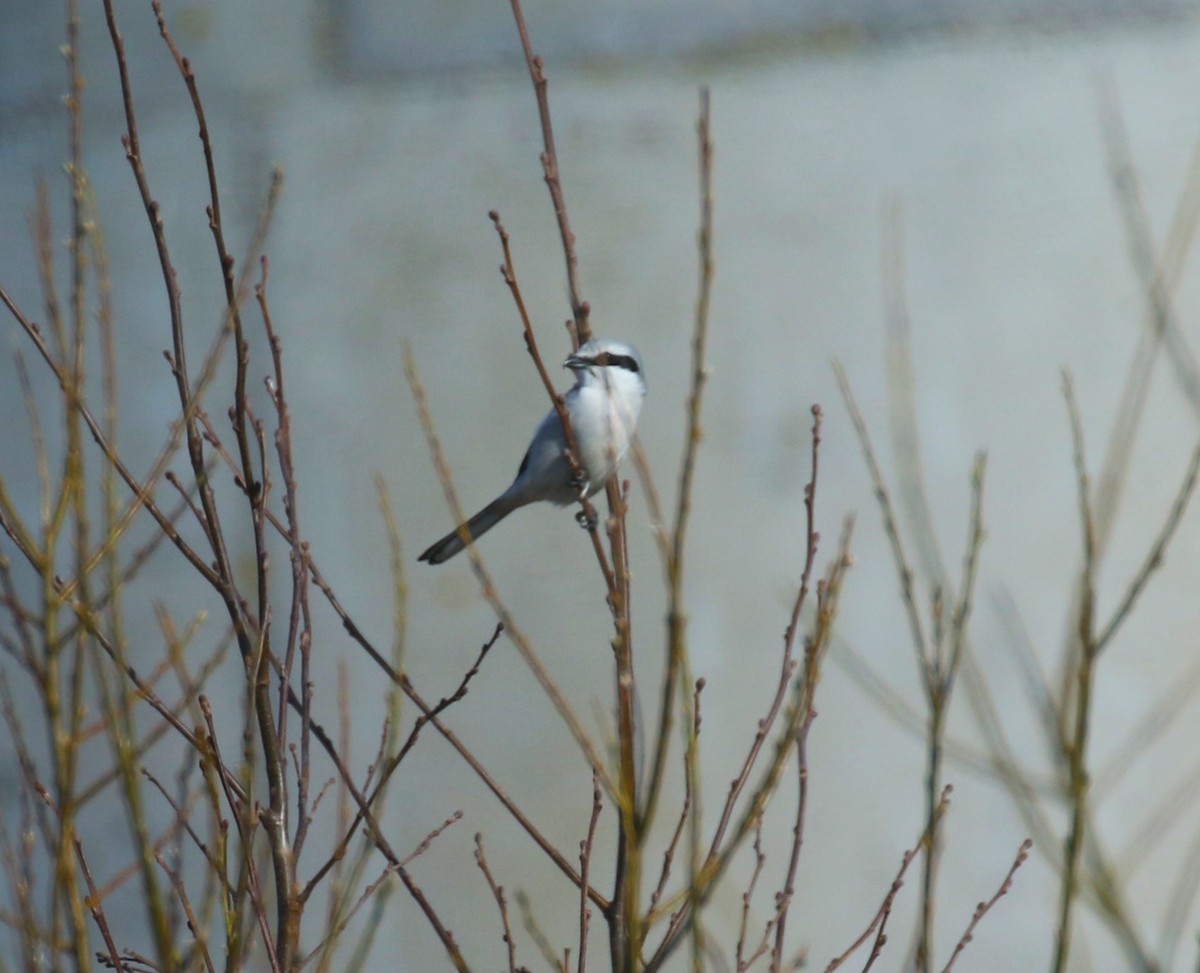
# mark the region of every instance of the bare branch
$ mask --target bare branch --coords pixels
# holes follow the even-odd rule
[[[943,973],[949,973],[958,957],[972,940],[975,929],[981,920],[991,909],[1011,888],[1017,871],[1027,859],[1033,844],[1031,839],[1026,839],[1020,846],[1017,855],[1000,887],[991,899],[978,905],[966,930],[960,939],[946,965],[943,969]]]

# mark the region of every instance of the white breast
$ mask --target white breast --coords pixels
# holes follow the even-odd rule
[[[587,474],[589,495],[601,489],[627,450],[636,427],[644,397],[644,390],[639,377],[624,369],[598,369],[574,389],[571,404],[571,423],[579,446],[580,462]]]

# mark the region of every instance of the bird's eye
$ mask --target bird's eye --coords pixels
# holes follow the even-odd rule
[[[608,355],[608,364],[624,368],[636,374],[639,370],[637,362],[633,357],[622,355]]]

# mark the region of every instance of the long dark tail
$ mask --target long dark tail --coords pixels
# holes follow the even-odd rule
[[[515,509],[523,504],[515,502],[506,492],[500,496],[476,514],[465,524],[460,526],[432,545],[420,555],[419,560],[433,564],[440,564],[464,550],[465,544],[461,534],[465,530],[474,541],[479,538]]]

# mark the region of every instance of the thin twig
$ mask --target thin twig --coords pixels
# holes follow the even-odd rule
[[[492,636],[484,643],[474,664],[469,668],[456,689],[449,696],[444,697],[427,712],[419,716],[404,745],[380,767],[378,779],[364,803],[366,807],[375,807],[383,793],[391,776],[414,746],[422,728],[432,722],[452,705],[465,697],[472,681],[478,674],[483,661],[494,646],[503,630],[502,625],[497,624]],[[299,894],[301,904],[305,903],[320,884],[326,875],[343,857],[359,826],[364,821],[364,813],[361,808],[350,823],[340,830],[342,836],[325,863],[318,868]]]
[[[597,747],[592,741],[572,708],[508,608],[500,598],[492,578],[477,551],[468,547],[468,555],[484,596],[503,625],[506,633],[517,649],[575,739],[592,769],[598,774],[608,793],[615,795],[617,790]],[[429,409],[426,396],[418,375],[411,351],[406,345],[404,356],[404,367],[434,464],[448,502],[458,522],[465,520]]]
[[[129,973],[127,968],[119,955],[100,902],[90,869],[83,852],[82,843],[78,836],[74,836],[75,852],[89,892],[89,900],[88,907],[106,945],[112,967],[120,973]],[[43,792],[43,796],[48,799],[48,795]]]
[[[579,921],[580,936],[577,960],[577,973],[584,973],[586,966],[587,945],[591,913],[588,904],[586,890],[588,886],[591,860],[597,823],[602,809],[602,794],[598,778],[593,774],[593,794],[592,809],[585,838],[580,844],[580,863],[581,887]]]
[[[905,606],[919,667],[923,671],[927,668],[930,650],[916,596],[914,572],[905,551],[896,516],[886,486],[886,481],[878,464],[865,422],[854,398],[847,374],[841,364],[835,361],[833,367],[845,403],[861,445],[884,520],[884,525],[900,578],[902,599]]]
[[[429,849],[434,841],[447,829],[462,819],[463,815],[462,810],[457,810],[426,836],[409,855],[402,859],[396,864],[398,868],[405,868]]]
[[[198,920],[186,891],[186,887],[178,871],[169,867],[161,855],[155,855],[156,860],[171,882],[177,898],[185,913],[192,942],[200,954],[208,973],[217,973],[208,948],[206,931]]]
[[[573,867],[537,828],[460,739],[438,717],[430,716],[429,722],[456,751],[537,845],[575,886],[579,887],[580,879]],[[432,708],[424,699],[406,675],[396,670],[364,634],[346,610],[332,587],[320,571],[315,561],[310,558],[309,567],[313,581],[338,617],[344,629],[350,637],[424,715],[431,715]],[[314,721],[313,735],[337,764],[336,751],[324,731]],[[587,893],[598,908],[607,909],[607,900],[593,887]],[[302,704],[296,694],[289,694],[289,704],[298,711]],[[284,531],[282,524],[273,523],[279,533]]]
[[[717,829],[724,843],[714,842],[702,866],[697,869],[688,889],[663,903],[647,917],[648,924],[669,911],[671,916],[668,929],[655,953],[646,964],[647,971],[657,970],[678,943],[681,932],[694,923],[689,922],[711,895],[715,885],[746,838],[774,792],[795,745],[797,732],[806,715],[802,684],[796,689],[796,697],[789,706],[783,727],[777,735],[774,754],[735,825],[725,838],[725,830],[730,823],[725,812]],[[847,517],[839,545],[838,554],[817,587],[818,605],[814,630],[810,638],[813,652],[823,653],[831,636],[838,598],[846,571],[850,564],[849,546],[854,520]],[[731,789],[739,786],[740,776],[731,784]]]
[[[547,965],[562,973],[568,973],[568,967],[558,955],[537,920],[528,896],[523,890],[518,889],[514,897],[522,916],[523,926],[537,947]]]
[[[752,847],[754,858],[754,866],[746,888],[741,897],[742,901],[735,953],[736,973],[743,973],[765,950],[765,936],[762,945],[748,960],[745,956],[746,939],[753,895],[766,860],[762,850],[762,822],[761,817],[755,826]]]
[[[1102,651],[1131,613],[1135,604],[1152,576],[1162,565],[1166,550],[1169,545],[1195,491],[1200,470],[1200,445],[1193,452],[1183,481],[1168,513],[1165,523],[1154,540],[1141,568],[1136,572],[1119,604],[1108,622],[1095,637],[1097,654]]]
[[[516,275],[512,256],[509,236],[496,209],[489,213],[501,243],[503,260],[500,270],[503,278],[511,293],[521,319],[526,347],[562,426],[566,447],[565,453],[572,482],[584,482],[585,478],[579,459],[578,444],[563,397],[556,389],[549,375],[539,351],[531,322]],[[588,497],[581,491],[578,499],[582,516],[581,522],[586,525],[611,599],[615,593],[617,581],[602,544],[598,528],[599,519]],[[463,540],[469,540],[463,524],[460,529],[464,534]]]
[[[476,849],[474,855],[477,864],[484,875],[497,906],[501,921],[503,932],[503,941],[506,945],[508,964],[508,973],[516,973],[515,943],[510,926],[508,914],[507,901],[503,887],[496,882],[488,865],[484,851],[482,833],[476,833],[475,838]],[[586,895],[583,899],[586,907]]]
[[[568,291],[572,312],[576,347],[590,339],[591,335],[588,319],[590,307],[580,296],[577,271],[578,260],[575,248],[575,237],[570,228],[561,181],[560,169],[555,143],[547,93],[547,85],[542,58],[534,54],[521,6],[520,0],[511,0],[512,9],[527,65],[534,88],[543,140],[542,167],[556,216],[565,260]]]
[[[357,900],[345,913],[327,938],[302,959],[298,966],[304,967],[314,958],[327,949],[344,931],[354,916],[365,903],[370,900],[389,878],[397,872],[397,866],[389,863],[375,880],[366,886]]]
[[[692,338],[691,378],[685,420],[684,450],[680,466],[674,528],[669,539],[663,537],[668,594],[666,664],[653,760],[640,811],[639,832],[647,833],[653,821],[664,776],[674,714],[678,674],[685,661],[687,620],[683,604],[684,559],[698,449],[703,436],[701,414],[708,373],[707,344],[710,304],[715,267],[712,252],[713,224],[712,160],[713,156],[710,121],[710,91],[702,87],[697,131],[699,150],[700,224],[697,236],[699,279]]]
[[[975,929],[983,918],[991,909],[1011,888],[1017,871],[1027,859],[1033,843],[1030,839],[1025,839],[1020,846],[1017,855],[997,892],[988,900],[978,905],[966,930],[956,945],[942,973],[949,973],[958,957],[972,940]]]
[[[664,891],[671,872],[674,856],[685,826],[693,809],[693,783],[695,775],[687,770],[688,758],[698,738],[701,721],[700,704],[701,694],[707,682],[702,678],[696,682],[693,692],[692,718],[685,751],[684,793],[678,820],[671,838],[663,854],[663,862],[659,881],[649,899],[649,911],[653,913]]]
[[[1078,649],[1076,653],[1074,709],[1074,727],[1068,742],[1068,797],[1071,809],[1070,825],[1064,848],[1058,925],[1052,967],[1053,973],[1062,973],[1066,968],[1070,947],[1073,911],[1080,883],[1079,871],[1089,807],[1086,749],[1091,720],[1091,699],[1096,659],[1095,618],[1096,537],[1083,437],[1082,421],[1069,373],[1063,372],[1063,391],[1070,421],[1083,541],[1083,566],[1079,586],[1077,629]]]
[[[928,822],[921,838],[915,846],[903,855],[900,868],[881,905],[871,922],[860,936],[841,954],[833,959],[825,969],[824,973],[831,973],[845,963],[868,939],[878,929],[869,966],[886,940],[883,933],[895,899],[903,885],[904,876],[909,866],[926,842],[929,835]],[[949,806],[949,798],[953,788],[948,784],[943,792],[937,808],[938,817],[944,815]]]

